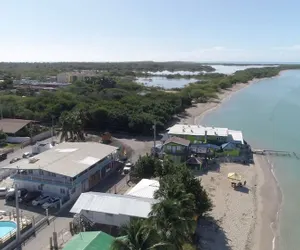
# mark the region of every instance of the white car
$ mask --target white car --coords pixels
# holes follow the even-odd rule
[[[36,199],[32,201],[32,205],[35,206],[42,205],[47,202],[50,198],[50,196],[46,195],[42,195]]]
[[[25,158],[29,158],[31,155],[31,153],[30,152],[26,152],[22,154],[24,155],[21,157]]]
[[[123,174],[125,175],[129,173],[133,168],[133,164],[129,162],[127,163],[126,163],[123,169]]]
[[[42,208],[47,209],[53,207],[54,207],[59,204],[60,200],[60,198],[54,197],[52,198],[50,198],[47,202],[42,205]]]

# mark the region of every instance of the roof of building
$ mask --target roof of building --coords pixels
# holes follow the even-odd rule
[[[119,148],[115,147],[94,142],[63,142],[52,148],[33,157],[38,160],[34,163],[30,163],[30,159],[25,159],[7,166],[4,168],[23,169],[40,169],[54,173],[63,175],[73,177],[77,175],[90,167],[118,149]]]
[[[155,180],[145,179],[143,179],[139,182],[131,189],[125,194],[138,197],[150,198],[152,198],[154,197],[154,193],[159,189],[159,181]]]
[[[189,146],[190,142],[191,141],[181,138],[174,136],[176,137],[172,137],[166,140],[164,144],[165,145],[171,143],[173,143],[185,146]]]
[[[145,198],[128,195],[122,195],[106,193],[96,192],[85,192],[87,193],[82,193],[73,206],[69,212],[79,214],[82,210],[119,215],[125,215],[134,217],[147,218],[152,208],[152,205],[157,202],[155,199]]]
[[[226,128],[207,127],[200,125],[189,125],[177,124],[169,128],[168,129],[168,134],[173,134],[188,135],[205,136],[205,133],[207,133],[207,135],[216,136],[227,136],[228,134],[228,129]]]
[[[237,142],[241,142],[241,144],[245,144],[244,143],[243,135],[241,131],[231,130],[228,131],[228,132],[230,136],[231,136],[233,141]]]
[[[205,136],[205,134],[209,136],[215,136],[224,137],[231,136],[233,140],[233,141],[240,142],[243,144],[243,136],[241,131],[231,130],[227,128],[210,127],[206,127],[201,125],[189,125],[177,124],[167,129],[168,130],[168,134],[175,135],[190,135],[201,136]]]
[[[17,132],[23,128],[25,126],[31,122],[33,121],[31,120],[15,119],[11,119],[5,118],[0,120],[0,128],[4,133],[8,133],[13,134]]]
[[[82,232],[73,236],[71,240],[67,242],[68,243],[64,246],[63,250],[99,250],[97,249],[106,250],[110,250],[111,246],[115,239],[114,237],[101,231],[93,231],[89,232]]]

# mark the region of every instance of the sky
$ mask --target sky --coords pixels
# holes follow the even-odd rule
[[[295,0],[155,0],[0,0],[0,61],[50,62],[57,61],[93,61],[97,62],[108,61],[140,61],[144,60],[163,61],[186,61],[209,62],[300,62],[300,14],[300,1]]]

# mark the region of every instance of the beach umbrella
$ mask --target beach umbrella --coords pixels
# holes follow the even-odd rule
[[[238,174],[234,172],[235,173],[229,173],[228,175],[228,179],[239,181],[241,181],[242,178],[241,175]]]

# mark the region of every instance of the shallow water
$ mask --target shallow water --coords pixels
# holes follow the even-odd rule
[[[167,79],[166,77],[162,77],[154,76],[156,77],[144,78],[138,78],[137,82],[142,83],[146,86],[150,86],[161,87],[166,89],[179,88],[183,88],[184,86],[194,82],[198,81],[200,80],[194,79],[186,79],[182,78],[178,79]]]
[[[300,118],[299,114],[300,102],[300,71],[286,71],[278,77],[270,79],[263,80],[244,89],[235,94],[219,108],[206,115],[201,124],[223,127],[228,127],[232,129],[242,130],[244,135],[244,139],[251,144],[253,148],[285,150],[295,152],[300,154]],[[280,215],[280,229],[279,250],[288,250],[299,249],[300,241],[300,216],[298,212],[300,207],[300,193],[298,190],[300,187],[300,161],[292,157],[271,157],[274,162],[275,174],[279,182],[283,195],[283,206]]]

